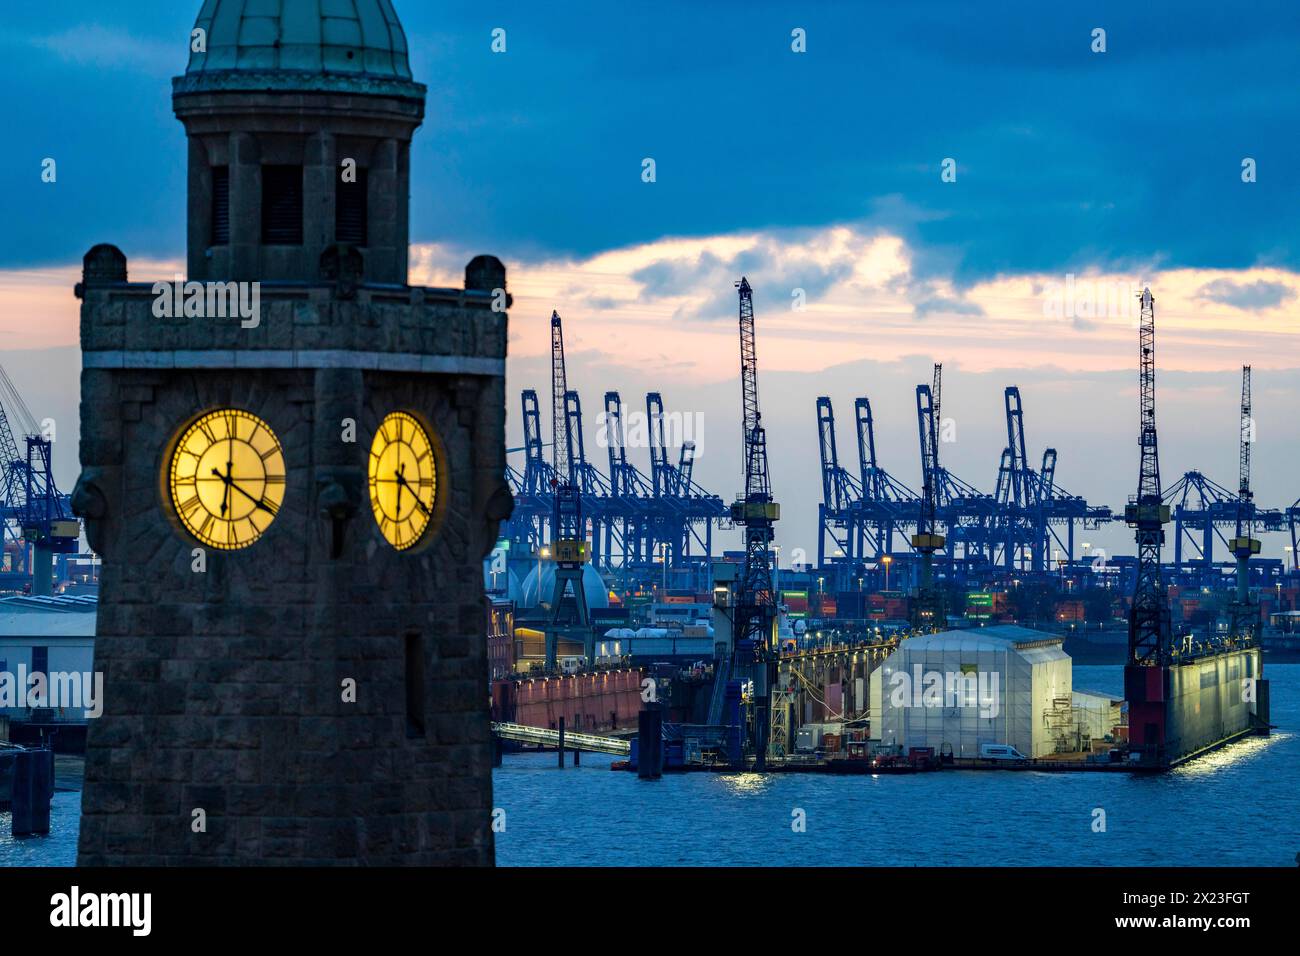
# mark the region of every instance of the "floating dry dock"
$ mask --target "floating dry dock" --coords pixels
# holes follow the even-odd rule
[[[1125,691],[1129,706],[1129,742],[1132,752],[1141,754],[1144,763],[1160,767],[1174,766],[1226,743],[1254,733],[1269,732],[1269,682],[1262,677],[1262,653],[1256,646],[1188,657],[1166,666],[1125,666]]]

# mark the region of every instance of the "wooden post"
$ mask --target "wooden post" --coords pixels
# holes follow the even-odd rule
[[[652,705],[639,711],[638,738],[638,776],[643,779],[660,779],[662,772],[663,751],[662,742],[662,713],[656,706]]]
[[[565,718],[561,716],[558,723],[558,731],[559,737],[557,750],[558,768],[563,769],[565,765],[564,760],[565,738]]]
[[[37,787],[35,778],[37,771],[33,752],[22,749],[15,756],[12,778],[12,787],[11,828],[13,837],[28,836],[35,832],[34,809]]]

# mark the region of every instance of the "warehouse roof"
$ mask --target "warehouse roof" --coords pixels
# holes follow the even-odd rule
[[[1034,661],[1045,661],[1068,658],[1062,647],[1063,642],[1060,636],[1015,625],[996,625],[988,627],[952,630],[906,638],[899,647],[911,652],[933,650],[956,650],[964,652],[993,651],[1014,651]]]
[[[19,595],[0,598],[0,638],[89,638],[95,636],[97,600],[92,596],[38,597]]]

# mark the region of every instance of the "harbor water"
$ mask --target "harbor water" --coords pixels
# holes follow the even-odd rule
[[[676,774],[652,782],[609,770],[610,757],[584,753],[580,767],[557,770],[555,754],[509,755],[494,776],[494,801],[498,810],[497,863],[504,866],[741,866],[881,865],[1295,866],[1300,848],[1300,664],[1265,664],[1272,686],[1274,734],[1232,744],[1165,774],[950,771],[894,776]],[[79,792],[60,792],[55,795],[51,836],[13,841],[6,815],[0,815],[0,865],[72,865],[75,861]],[[1120,693],[1123,669],[1112,665],[1076,666],[1073,680],[1076,687]]]

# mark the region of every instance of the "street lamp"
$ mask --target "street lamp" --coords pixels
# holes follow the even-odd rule
[[[890,566],[893,560],[889,554],[882,557],[882,563],[884,564],[885,572],[885,591],[889,591],[889,576]]]

